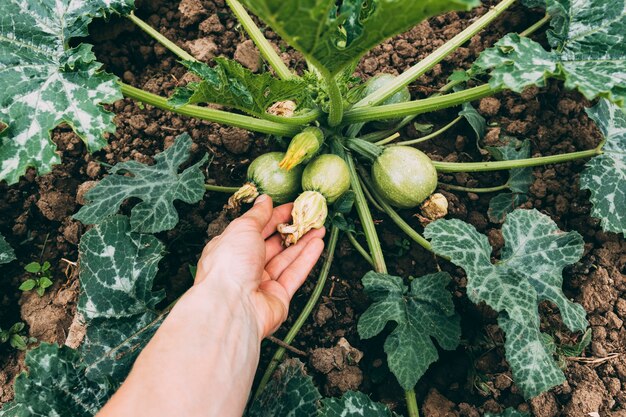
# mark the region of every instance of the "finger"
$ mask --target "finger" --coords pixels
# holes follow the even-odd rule
[[[302,251],[299,257],[290,265],[285,270],[280,276],[277,281],[280,285],[284,287],[290,299],[301,286],[315,265],[321,255],[324,248],[324,241],[319,238],[313,238]]]
[[[232,223],[250,222],[258,232],[261,232],[271,219],[273,211],[273,206],[271,198],[267,194],[263,194],[255,200],[253,207],[238,219]]]
[[[271,237],[265,241],[266,248],[266,252],[265,265],[276,256],[282,252],[286,249],[282,242],[283,240],[281,234],[276,234]]]
[[[321,239],[325,234],[325,229],[321,228],[309,232],[300,239],[296,245],[291,246],[283,251],[272,259],[270,261],[265,268],[272,279],[277,279],[289,265],[295,261],[301,254],[303,250],[312,239]]]
[[[261,234],[262,234],[263,239],[266,239],[275,233],[278,225],[282,223],[288,223],[291,219],[291,211],[293,206],[293,202],[276,207],[273,211],[271,218],[267,223],[264,228]]]

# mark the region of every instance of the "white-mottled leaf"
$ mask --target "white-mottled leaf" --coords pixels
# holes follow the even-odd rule
[[[596,123],[604,135],[605,141],[603,148],[603,154],[595,157],[588,162],[580,178],[581,189],[589,189],[591,193],[592,211],[593,216],[601,219],[601,225],[604,230],[619,233],[626,234],[626,115],[623,110],[606,100],[600,100],[597,105],[587,110],[588,114]]]
[[[451,295],[445,288],[451,278],[447,273],[440,272],[413,279],[409,290],[403,283],[402,278],[370,271],[363,277],[363,284],[366,292],[374,302],[360,317],[357,328],[361,338],[366,339],[373,337],[380,333],[389,321],[397,322],[397,326],[386,339],[384,347],[391,372],[395,375],[402,387],[407,390],[412,389],[431,364],[437,360],[438,352],[432,340],[434,338],[443,349],[450,350],[457,348],[460,338],[459,316],[455,315]]]
[[[89,230],[82,238],[79,247],[81,293],[78,302],[78,312],[84,320],[86,328],[86,336],[78,350],[43,344],[27,354],[28,373],[23,373],[18,377],[15,387],[15,400],[0,411],[0,416],[22,417],[27,416],[93,416],[119,386],[127,375],[135,359],[162,322],[166,314],[157,312],[155,306],[163,297],[161,292],[153,292],[151,288],[164,247],[154,236],[132,233],[128,218],[121,216],[115,216]]]
[[[177,138],[172,146],[155,157],[156,165],[149,166],[133,161],[120,163],[112,167],[109,174],[84,196],[90,202],[80,209],[73,217],[86,224],[95,224],[118,212],[120,206],[125,200],[134,197],[143,201],[132,208],[130,219],[133,232],[154,233],[171,229],[178,223],[178,214],[172,202],[179,200],[189,203],[195,203],[201,200],[205,192],[204,183],[204,175],[200,168],[208,160],[206,155],[199,162],[179,173],[180,168],[189,158],[192,139],[185,133]],[[124,175],[129,172],[132,176]]]
[[[587,98],[605,97],[623,107],[626,96],[626,3],[622,1],[592,0],[549,0],[548,10],[552,17],[552,31],[548,34],[554,50],[548,52],[538,43],[530,39],[521,37],[516,34],[509,34],[481,54],[475,64],[478,69],[491,69],[490,85],[496,88],[508,88],[518,92],[531,85],[544,86],[547,78],[554,77],[563,80],[566,88],[578,90]]]
[[[475,303],[484,302],[502,315],[501,324],[506,333],[506,353],[510,363],[515,382],[528,399],[562,382],[565,378],[540,338],[538,304],[544,300],[552,301],[559,308],[564,324],[572,331],[583,331],[587,326],[584,308],[568,300],[562,291],[562,272],[565,267],[579,260],[582,255],[584,243],[581,236],[575,232],[562,232],[550,218],[535,210],[516,210],[508,215],[502,229],[505,245],[501,252],[501,258],[496,264],[491,263],[491,247],[486,236],[479,234],[473,226],[457,219],[436,221],[426,227],[425,234],[430,239],[435,253],[449,257],[454,264],[463,268],[468,276],[467,291],[468,297]]]
[[[485,417],[530,417],[530,413],[521,412],[511,407],[506,409],[501,413],[495,414],[491,413],[487,413],[483,416]]]
[[[122,98],[115,76],[102,72],[89,44],[81,44],[72,48],[68,47],[72,38],[87,36],[87,26],[93,18],[108,15],[114,12],[123,13],[132,8],[133,0],[2,0],[0,4],[0,120],[9,126],[0,133],[0,180],[5,180],[10,184],[15,183],[28,167],[34,167],[41,174],[50,172],[54,164],[61,163],[54,144],[50,138],[50,131],[64,121],[83,139],[89,151],[100,150],[106,143],[105,132],[114,132],[113,114],[105,110],[100,104],[111,103]]]
[[[348,391],[340,398],[326,398],[322,400],[322,409],[318,417],[399,417],[398,414],[392,412],[383,404],[372,401],[367,395],[361,392]]]
[[[10,262],[15,259],[15,255],[13,250],[10,246],[6,241],[3,235],[0,234],[0,264],[2,264]]]

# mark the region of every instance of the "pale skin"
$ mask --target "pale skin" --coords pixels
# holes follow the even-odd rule
[[[229,225],[225,231],[206,245],[199,261],[195,283],[178,302],[153,338],[139,356],[125,382],[96,417],[174,416],[197,417],[241,417],[249,395],[259,358],[261,341],[276,330],[286,320],[290,301],[304,281],[323,251],[324,229],[310,231],[295,245],[285,249],[276,230],[277,225],[290,221],[291,204],[273,208],[270,197],[260,196],[250,210]]]

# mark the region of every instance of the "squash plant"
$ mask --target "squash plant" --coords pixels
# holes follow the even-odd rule
[[[412,241],[466,270],[469,300],[493,307],[506,338],[504,349],[516,384],[527,399],[564,382],[564,376],[540,330],[538,304],[546,299],[558,307],[564,323],[573,333],[587,329],[584,309],[562,294],[563,268],[581,259],[584,239],[576,232],[561,232],[550,218],[534,210],[513,210],[525,201],[531,179],[530,167],[582,159],[589,160],[580,178],[580,187],[590,190],[594,216],[598,217],[604,230],[623,234],[626,230],[626,118],[624,109],[626,94],[626,15],[623,3],[600,0],[534,0],[528,5],[545,8],[547,16],[520,34],[509,34],[481,54],[469,71],[454,71],[448,84],[431,97],[411,101],[406,87],[439,63],[514,4],[515,0],[503,0],[435,51],[397,77],[379,76],[363,85],[351,75],[360,58],[378,44],[429,17],[449,10],[470,10],[479,0],[298,0],[226,0],[272,70],[256,75],[230,59],[216,58],[210,65],[196,60],[132,13],[133,0],[6,0],[0,3],[0,119],[5,125],[0,135],[0,179],[14,185],[30,166],[43,175],[61,161],[49,132],[63,122],[70,126],[92,153],[106,145],[107,134],[115,131],[112,114],[102,105],[127,97],[168,111],[293,140],[285,153],[268,153],[250,167],[248,182],[235,187],[207,185],[201,170],[205,157],[181,171],[190,156],[191,138],[184,133],[149,166],[134,161],[119,164],[85,196],[89,202],[74,217],[93,226],[80,240],[80,293],[77,316],[87,329],[79,347],[42,344],[26,355],[27,372],[15,379],[15,399],[0,411],[3,416],[50,415],[90,416],[97,412],[123,380],[134,359],[172,308],[157,309],[164,295],[151,289],[165,247],[151,234],[174,228],[179,219],[172,201],[199,202],[207,191],[233,193],[230,204],[235,207],[265,192],[282,202],[296,197],[294,224],[280,226],[288,245],[311,228],[331,225],[327,253],[314,292],[284,341],[290,344],[318,301],[328,275],[339,234],[343,231],[373,269],[362,282],[373,303],[358,321],[358,332],[364,340],[383,332],[389,322],[396,323],[384,342],[389,368],[405,391],[408,415],[418,416],[414,386],[438,355],[438,349],[456,349],[460,339],[460,320],[446,286],[451,279],[444,271],[409,279],[389,275],[370,209],[386,213]],[[576,90],[595,104],[586,111],[605,137],[598,148],[530,159],[530,143],[510,138],[504,147],[487,149],[492,160],[456,163],[435,161],[411,146],[434,137],[465,118],[480,138],[485,123],[469,103],[507,89],[518,92],[529,86],[545,86],[548,79],[561,80],[564,88]],[[160,97],[124,83],[102,69],[88,43],[72,46],[71,39],[86,36],[89,22],[114,13],[124,15],[180,58],[180,63],[201,79],[178,89],[171,97]],[[276,352],[257,389],[249,415],[284,414],[292,402],[302,405],[302,415],[393,415],[358,392],[324,401],[294,364],[282,368],[279,379],[267,384],[286,350]],[[461,191],[486,192],[507,191],[492,200],[489,217],[503,223],[504,249],[494,263],[487,238],[462,220],[444,220],[447,202],[433,193],[438,187]],[[419,114],[460,106],[459,118],[418,140],[399,141],[397,132]],[[471,189],[450,184],[437,184],[437,173],[496,171],[510,170],[509,182],[498,187]],[[305,58],[309,69],[298,75],[286,67],[248,13],[246,7]],[[411,209],[420,206],[431,222],[422,234],[410,227],[395,208]],[[534,32],[549,22],[548,49],[530,38]],[[353,206],[367,241],[364,248],[356,238],[354,223],[349,221]],[[141,200],[126,217],[116,214],[123,201],[133,197]],[[0,238],[0,262],[13,257]],[[233,111],[210,109],[204,103],[219,104]]]

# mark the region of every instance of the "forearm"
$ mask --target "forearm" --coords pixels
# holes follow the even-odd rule
[[[98,417],[119,416],[165,416],[182,415],[190,417],[201,416],[240,417],[243,412],[259,358],[260,340],[253,312],[247,310],[246,303],[238,302],[236,296],[227,296],[199,285],[192,288],[178,303],[150,342],[138,358],[128,378],[106,407],[102,410]]]

